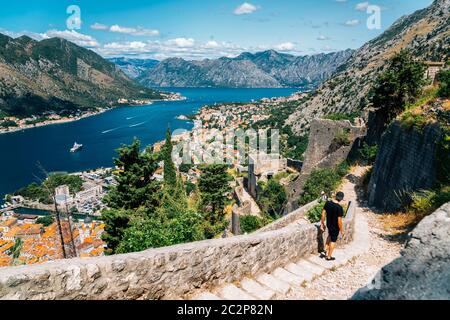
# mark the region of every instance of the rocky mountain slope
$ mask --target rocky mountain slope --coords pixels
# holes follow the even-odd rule
[[[39,42],[25,36],[16,39],[0,34],[0,110],[9,115],[26,116],[51,111],[61,112],[66,111],[72,112],[78,109],[85,109],[116,104],[119,99],[143,99],[160,98],[160,94],[153,90],[140,86],[130,79],[114,64],[105,60],[94,52],[80,47],[68,41],[58,38],[43,40]]]
[[[448,300],[450,296],[450,256],[450,203],[447,203],[431,215],[423,219],[420,223],[412,232],[408,242],[400,257],[382,268],[371,284],[359,290],[351,299],[358,300]]]
[[[333,53],[297,57],[292,55],[279,53],[273,50],[253,54],[249,53],[244,53],[235,58],[206,59],[201,61],[187,61],[180,58],[171,58],[161,62],[141,75],[138,79],[142,84],[152,87],[275,87],[314,86],[324,81],[342,64],[348,59],[353,51],[349,50]]]
[[[339,67],[335,74],[327,81],[321,85],[315,94],[305,103],[299,106],[296,112],[291,115],[287,122],[291,125],[296,133],[301,133],[306,129],[311,118],[319,117],[325,114],[340,112],[350,112],[366,108],[368,104],[368,94],[372,84],[376,77],[384,68],[388,60],[402,49],[409,49],[420,59],[424,60],[441,61],[450,55],[450,0],[435,0],[431,6],[401,18],[382,34],[353,53],[346,63]]]
[[[118,65],[127,76],[133,79],[137,78],[143,75],[143,73],[155,67],[160,61],[152,59],[134,59],[122,57],[117,58],[111,58],[107,60]]]

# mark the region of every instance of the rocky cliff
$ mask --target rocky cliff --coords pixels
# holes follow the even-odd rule
[[[160,61],[152,59],[135,59],[129,58],[122,57],[118,58],[113,58],[107,59],[111,62],[119,66],[124,73],[129,77],[133,79],[137,78],[143,75],[147,71],[153,68],[158,65]]]
[[[386,212],[395,212],[402,208],[404,197],[412,191],[418,191],[424,189],[431,189],[436,184],[436,156],[439,142],[442,137],[442,130],[438,124],[431,124],[426,126],[421,130],[413,128],[403,128],[399,122],[394,122],[383,136],[381,142],[369,187],[369,205]]]
[[[131,99],[143,99],[160,98],[161,96],[158,92],[141,86],[130,79],[114,64],[105,60],[92,51],[78,46],[64,39],[55,38],[37,41],[25,36],[16,39],[0,34],[0,110],[10,115],[23,116],[35,115],[48,111],[73,111],[101,106],[114,105],[120,98]]]
[[[447,203],[434,213],[423,220],[413,231],[401,257],[384,267],[369,286],[361,289],[354,295],[353,299],[360,300],[401,300],[450,299],[450,203]]]
[[[348,59],[352,52],[351,50],[332,53],[297,57],[292,55],[279,53],[273,50],[256,53],[244,53],[235,58],[208,59],[200,61],[189,61],[179,58],[172,58],[163,61],[142,74],[138,79],[142,84],[151,87],[282,87],[314,86],[328,79],[335,70]]]
[[[293,128],[296,133],[301,133],[307,130],[310,119],[333,113],[347,113],[365,108],[368,104],[368,94],[377,75],[384,70],[387,61],[402,49],[409,49],[419,59],[437,61],[442,61],[445,56],[449,56],[450,22],[450,0],[435,0],[431,6],[399,19],[388,29],[378,37],[369,42],[353,53],[346,63],[341,66],[331,78],[320,86],[315,94],[306,102],[299,105],[297,111],[293,113],[287,121]]]

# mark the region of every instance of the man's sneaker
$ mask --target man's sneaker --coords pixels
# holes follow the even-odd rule
[[[326,257],[326,260],[329,261],[334,261],[337,259],[334,257]]]

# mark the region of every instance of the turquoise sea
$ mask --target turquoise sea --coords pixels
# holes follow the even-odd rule
[[[4,134],[0,134],[0,166],[1,170],[0,185],[0,198],[32,182],[38,182],[43,176],[41,166],[48,172],[74,172],[103,167],[112,167],[116,149],[122,144],[130,144],[135,136],[140,139],[143,145],[151,144],[164,139],[165,131],[169,125],[172,130],[179,129],[192,129],[192,123],[175,119],[178,115],[190,115],[202,106],[223,102],[248,102],[265,98],[287,96],[299,90],[298,88],[266,89],[180,88],[164,90],[179,92],[188,99],[184,101],[166,102],[157,102],[151,105],[136,107],[120,107],[99,115],[73,122],[30,129],[19,132]],[[69,152],[75,141],[84,145],[83,151],[73,154]]]

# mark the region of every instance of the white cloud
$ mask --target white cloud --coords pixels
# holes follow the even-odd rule
[[[108,26],[100,23],[95,22],[97,23],[95,23],[89,27],[92,29],[97,30],[108,30],[109,28]]]
[[[322,47],[321,50],[325,52],[335,51],[335,49],[328,45],[326,45]]]
[[[167,43],[168,45],[177,47],[182,48],[189,48],[194,46],[195,42],[195,40],[191,38],[175,38],[177,39],[172,39],[167,41]]]
[[[206,48],[215,48],[219,47],[219,43],[215,41],[211,40],[212,41],[208,41],[204,46]]]
[[[141,27],[136,28],[128,27],[123,27],[116,24],[116,25],[111,26],[109,29],[111,32],[127,34],[137,36],[157,36],[161,33],[158,30],[141,28]]]
[[[322,41],[329,40],[331,39],[327,36],[321,35],[318,37],[317,36],[317,40]]]
[[[352,26],[356,26],[361,22],[357,19],[352,19],[354,20],[349,20],[344,23],[345,26],[354,27]]]
[[[59,30],[53,29],[48,31],[44,33],[38,33],[26,31],[16,32],[0,29],[0,33],[2,33],[13,38],[16,38],[24,35],[28,36],[33,39],[39,41],[56,37],[65,39],[74,43],[80,46],[91,48],[99,47],[100,45],[94,37],[80,33],[74,30]]]
[[[251,14],[259,9],[260,8],[252,4],[245,2],[239,6],[234,10],[234,14],[237,15]]]
[[[366,11],[369,5],[369,2],[360,2],[362,3],[358,3],[355,7],[355,10],[362,11]]]
[[[296,45],[294,43],[290,42],[284,42],[286,43],[282,43],[275,46],[276,51],[277,50],[286,52],[287,51],[293,51],[295,49]]]
[[[232,58],[237,56],[244,52],[257,52],[271,49],[292,54],[301,54],[302,52],[295,42],[287,42],[276,45],[242,46],[238,44],[223,41],[211,40],[204,42],[197,41],[191,38],[178,38],[165,41],[154,40],[131,42],[115,42],[109,43],[94,50],[105,57],[112,57],[125,56],[139,58],[151,58],[159,60],[163,60],[167,58],[174,58],[178,57],[190,60],[201,60],[207,58],[213,59],[221,57],[227,57]]]
[[[50,30],[45,33],[41,34],[42,38],[45,39],[55,37],[62,38],[72,42],[80,46],[92,48],[100,46],[96,39],[91,36],[79,33],[77,31],[73,30],[65,30],[61,31],[57,30]]]
[[[139,51],[146,48],[146,43],[139,41],[134,41],[132,42],[127,42],[121,43],[115,42],[104,45],[104,48],[109,49],[120,50],[124,50]]]
[[[17,38],[25,35],[33,39],[39,41],[47,38],[49,37],[45,37],[44,34],[37,33],[33,32],[26,31],[16,32],[7,30],[0,28],[0,33],[1,33],[8,36],[12,38]]]

